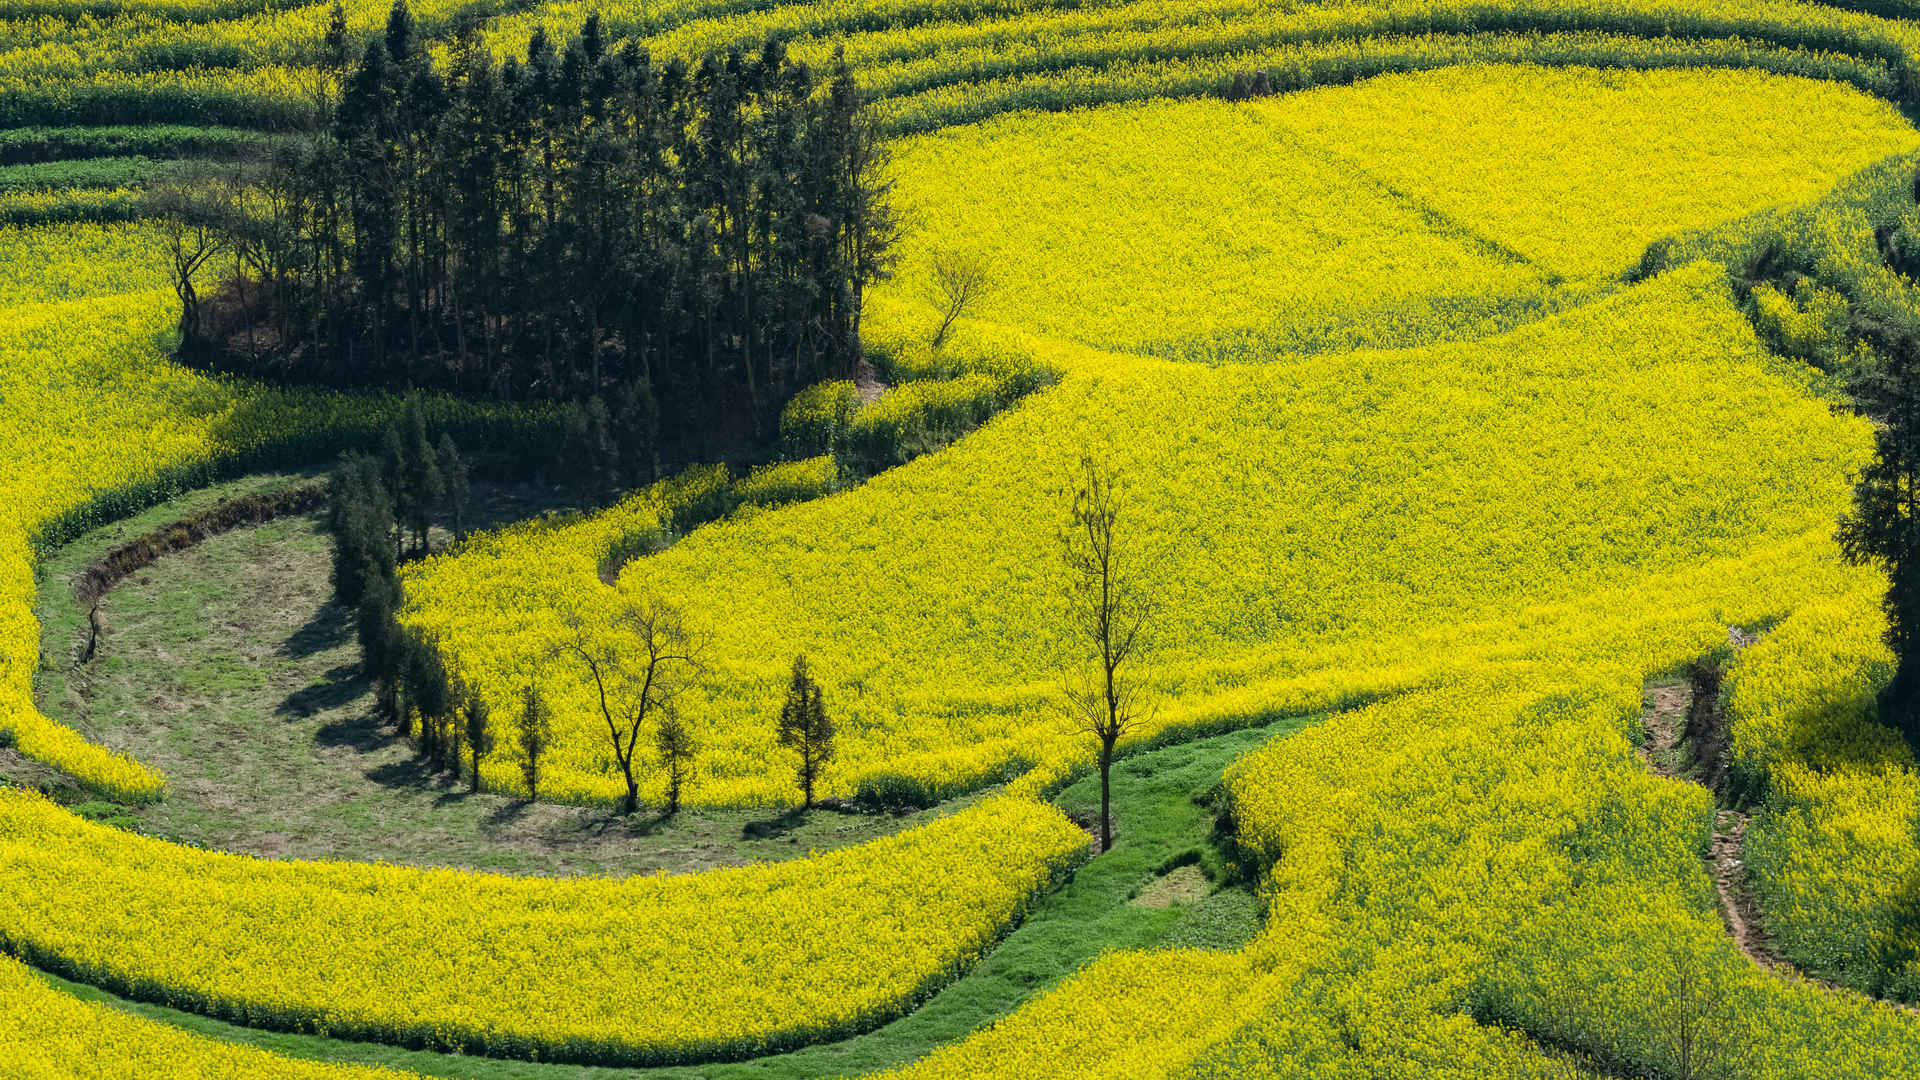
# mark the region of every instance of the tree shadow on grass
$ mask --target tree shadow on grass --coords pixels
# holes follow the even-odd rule
[[[372,687],[371,681],[356,668],[338,668],[328,671],[326,681],[304,687],[285,698],[276,709],[277,715],[291,719],[303,719],[346,708],[356,701],[370,694]],[[338,726],[330,723],[327,727]]]
[[[439,767],[421,757],[411,756],[406,759],[385,764],[366,771],[365,776],[375,783],[387,788],[427,790],[441,786],[445,775]]]
[[[645,813],[627,816],[607,811],[576,814],[548,826],[542,832],[542,841],[555,846],[591,842],[603,839],[639,839],[654,836],[672,824],[673,817],[662,812]]]
[[[292,659],[302,659],[343,645],[352,640],[354,629],[354,613],[340,604],[328,603],[322,607],[284,642],[279,651]]]
[[[742,830],[742,840],[764,840],[778,838],[798,827],[805,822],[807,815],[803,808],[794,808],[776,817],[747,823]]]

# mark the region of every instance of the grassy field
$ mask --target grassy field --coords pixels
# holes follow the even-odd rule
[[[170,799],[151,806],[121,809],[142,832],[200,846],[267,857],[348,859],[553,875],[685,872],[787,858],[862,842],[919,825],[971,803],[971,798],[910,815],[693,809],[672,817],[635,816],[470,792],[465,782],[432,766],[375,714],[371,685],[361,672],[348,614],[331,601],[329,541],[317,514],[300,515],[218,536],[161,560],[109,592],[100,606],[103,631],[92,663],[76,662],[89,636],[87,617],[61,583],[117,543],[219,500],[294,482],[294,477],[267,476],[209,488],[83,537],[45,563],[40,615],[48,663],[37,681],[42,709],[105,745],[164,769],[175,785]],[[562,506],[564,500],[548,491],[485,486],[481,506],[482,520],[503,521]]]

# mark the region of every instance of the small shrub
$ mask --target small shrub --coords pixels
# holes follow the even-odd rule
[[[858,391],[851,379],[817,383],[801,391],[783,409],[779,423],[782,456],[791,461],[809,459],[834,452],[843,444],[860,404]]]
[[[691,467],[657,485],[660,504],[670,517],[674,532],[684,533],[700,525],[725,517],[737,505],[730,472],[724,463]]]
[[[867,813],[898,813],[930,808],[942,801],[929,786],[919,779],[899,774],[878,774],[862,779],[851,801],[855,808]]]
[[[802,461],[779,463],[756,468],[735,486],[734,493],[740,505],[774,507],[815,498],[830,493],[837,487],[838,467],[832,455],[821,455]]]

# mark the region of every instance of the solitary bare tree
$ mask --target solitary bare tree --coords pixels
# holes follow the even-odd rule
[[[943,343],[953,324],[984,296],[990,286],[986,264],[976,255],[948,250],[935,253],[933,263],[933,299],[941,314],[942,320],[932,340],[932,344],[936,349]]]
[[[1668,1072],[1678,1080],[1733,1080],[1750,1074],[1756,1041],[1754,1031],[1723,966],[1713,964],[1710,958],[1696,955],[1684,942],[1671,945],[1655,1003],[1653,1033]]]
[[[1122,675],[1122,668],[1138,654],[1155,606],[1140,577],[1139,557],[1121,543],[1125,502],[1117,488],[1115,473],[1089,457],[1083,458],[1081,482],[1073,494],[1069,518],[1060,535],[1073,636],[1092,654],[1090,666],[1067,673],[1065,691],[1069,723],[1098,741],[1101,784],[1101,852],[1111,849],[1110,776],[1116,744],[1142,717],[1141,687]]]
[[[669,715],[673,704],[701,667],[698,642],[674,607],[649,597],[617,608],[605,632],[591,626],[578,611],[565,619],[569,634],[558,643],[555,650],[582,663],[593,685],[611,749],[627,786],[622,812],[637,813],[639,802],[635,761],[641,733],[652,719]]]
[[[206,164],[191,164],[170,179],[150,186],[144,197],[144,212],[155,222],[168,262],[169,276],[181,306],[180,327],[185,335],[196,335],[201,327],[200,299],[195,282],[210,262],[228,249],[226,222],[232,211],[232,197],[226,175]]]

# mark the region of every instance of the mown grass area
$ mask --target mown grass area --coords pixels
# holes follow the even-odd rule
[[[253,478],[195,493],[91,534],[45,563],[41,592],[42,666],[35,690],[42,709],[109,745],[164,770],[172,784],[169,799],[137,810],[96,802],[54,781],[52,792],[80,813],[192,844],[271,857],[342,858],[552,875],[681,872],[784,859],[876,839],[960,808],[971,798],[905,816],[725,809],[624,817],[601,810],[469,793],[466,782],[420,759],[408,742],[374,716],[370,683],[360,672],[351,615],[330,600],[330,545],[317,514],[298,515],[211,538],[184,552],[170,555],[111,590],[100,605],[102,633],[94,660],[81,663],[91,630],[68,585],[72,577],[109,548],[228,497],[285,486],[297,477]],[[555,495],[535,488],[480,488],[488,521],[510,521],[557,507]]]
[[[152,160],[143,156],[109,156],[38,163],[0,165],[0,193],[133,187],[166,177],[178,169],[178,163]]]
[[[1237,874],[1232,852],[1220,846],[1214,802],[1226,764],[1273,738],[1288,735],[1324,717],[1294,718],[1138,755],[1118,763],[1114,772],[1115,847],[1085,864],[1063,888],[1039,901],[1031,915],[986,959],[911,1015],[865,1036],[749,1061],[655,1069],[616,1069],[468,1058],[317,1037],[258,1031],[167,1008],[129,1001],[48,975],[49,981],[82,999],[103,1002],[206,1035],[306,1059],[380,1064],[451,1080],[778,1080],[854,1074],[912,1061],[999,1018],[1106,950],[1182,945],[1235,949],[1251,938],[1259,925],[1258,901]],[[1085,821],[1098,812],[1098,778],[1087,776],[1067,788],[1055,800],[1065,811]],[[1172,873],[1188,878],[1172,902],[1159,906],[1155,882]]]

